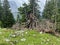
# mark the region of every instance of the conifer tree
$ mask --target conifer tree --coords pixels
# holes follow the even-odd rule
[[[50,0],[52,1],[48,1],[46,4],[45,8],[43,12],[43,18],[45,18],[51,20],[55,23],[55,30],[60,30],[60,0]]]
[[[3,10],[1,0],[0,1],[0,21],[1,21],[3,13]]]
[[[52,0],[47,2],[46,3],[43,13],[43,18],[45,18],[51,20],[52,15],[54,18],[55,14],[55,5],[54,0]]]
[[[11,12],[8,0],[4,0],[3,5],[3,14],[4,14],[2,18],[3,26],[4,28],[11,27],[12,27],[12,26],[15,22],[14,18]]]
[[[0,28],[2,25],[2,20],[3,10],[1,2],[1,0],[0,1]]]

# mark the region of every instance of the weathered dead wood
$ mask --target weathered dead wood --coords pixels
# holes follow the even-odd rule
[[[38,21],[39,22],[37,18],[36,19],[35,15],[32,14],[34,13],[30,13],[28,17],[29,17],[26,23],[26,27],[31,29],[35,29],[38,25]]]
[[[12,29],[19,30],[20,30],[20,25],[21,24],[17,23],[13,25],[12,28]]]

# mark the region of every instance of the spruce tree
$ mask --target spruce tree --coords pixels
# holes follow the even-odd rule
[[[3,10],[1,2],[1,0],[0,1],[0,28],[2,25],[2,20]]]
[[[50,20],[52,19],[50,18],[55,16],[55,5],[54,0],[53,0],[46,2],[46,3],[43,13],[43,18],[45,18]]]
[[[57,11],[56,22],[56,28],[59,32],[60,30],[60,0],[57,0],[56,3],[57,9],[56,7]]]
[[[0,21],[1,21],[3,13],[3,10],[1,0],[0,1]]]
[[[15,22],[14,18],[11,12],[8,0],[4,0],[3,5],[3,11],[4,9],[3,14],[4,14],[2,18],[3,26],[4,28],[11,27],[12,27],[12,26]]]

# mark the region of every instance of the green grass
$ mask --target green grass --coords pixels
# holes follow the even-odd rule
[[[57,37],[50,34],[49,34],[43,33],[45,34],[40,34],[40,33],[33,30],[18,31],[9,29],[0,29],[0,45],[13,45],[11,44],[18,45],[60,45],[60,38]],[[15,37],[9,36],[11,35],[16,35]],[[17,34],[18,34],[19,35],[17,35]],[[7,40],[9,41],[6,41]]]

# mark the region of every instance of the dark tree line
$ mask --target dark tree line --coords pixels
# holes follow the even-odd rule
[[[1,17],[0,20],[2,24],[1,24],[1,27],[7,28],[7,27],[12,27],[12,26],[15,22],[14,18],[11,12],[8,0],[5,0],[3,1],[3,4],[0,3],[0,16]],[[0,1],[1,2],[1,1]],[[3,6],[2,6],[3,5]]]
[[[20,8],[17,9],[19,10],[20,16],[19,15],[17,15],[17,22],[21,24],[22,23],[25,22],[25,24],[28,28],[33,28],[33,27],[36,27],[36,25],[38,25],[38,24],[41,23],[41,16],[40,15],[39,5],[38,5],[38,2],[39,2],[38,0],[29,0],[29,4],[24,3],[23,6],[20,7]],[[60,0],[51,0],[50,1],[48,0],[48,1],[46,1],[45,7],[42,14],[42,17],[44,17],[42,19],[47,19],[50,20],[52,23],[55,24],[55,30],[60,30]],[[9,3],[8,0],[5,0],[3,1],[3,7],[0,0],[0,25],[1,25],[1,27],[5,27],[6,29],[7,27],[12,27],[15,22],[15,20],[14,20],[13,14],[11,13],[10,6],[9,6]],[[20,16],[22,16],[20,17]],[[38,23],[38,22],[40,22]]]

